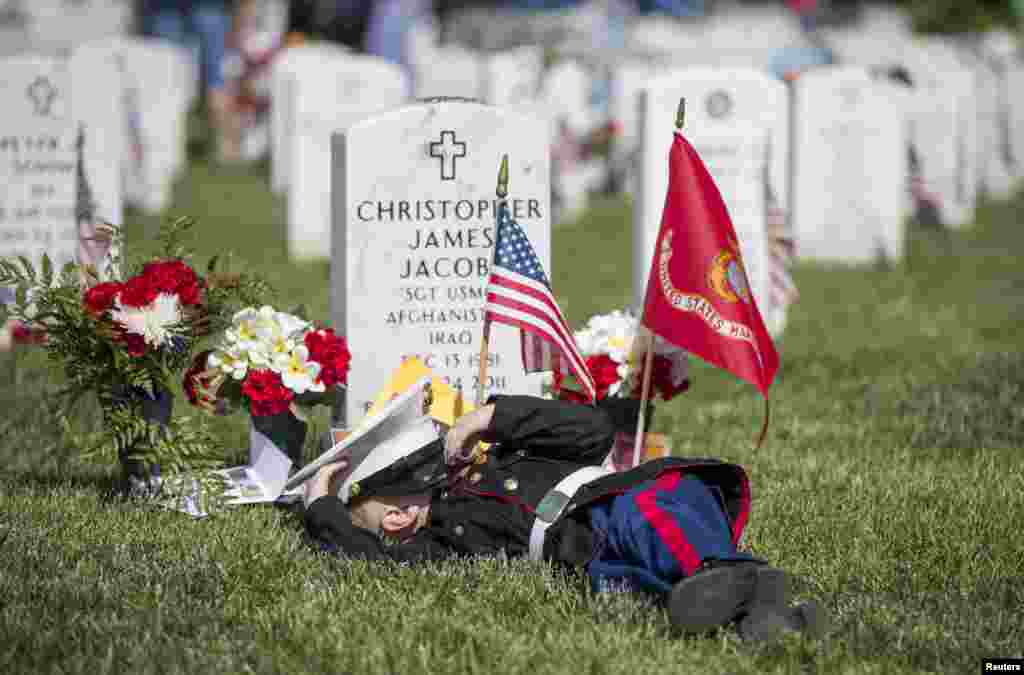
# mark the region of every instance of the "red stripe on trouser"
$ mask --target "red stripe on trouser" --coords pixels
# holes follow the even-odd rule
[[[658,491],[675,489],[681,479],[681,472],[673,471],[662,474],[656,480],[654,486],[636,495],[635,502],[639,510],[675,558],[686,575],[692,575],[701,564],[700,558],[673,517],[661,509],[656,503]]]

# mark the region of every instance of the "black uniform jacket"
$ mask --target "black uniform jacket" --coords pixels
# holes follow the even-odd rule
[[[307,532],[324,549],[348,557],[414,562],[463,555],[527,555],[534,506],[563,478],[584,466],[600,464],[610,451],[615,433],[610,420],[601,410],[589,406],[526,396],[495,396],[493,420],[484,439],[493,443],[486,463],[474,466],[464,479],[432,490],[428,524],[404,542],[387,544],[374,534],[353,525],[344,503],[332,496],[316,499],[304,513]],[[634,469],[606,476],[582,486],[547,533],[543,557],[573,566],[584,566],[594,555],[597,542],[585,506],[596,501],[625,491],[668,470],[684,470],[701,478],[720,499],[732,525],[734,541],[739,539],[749,511],[749,486],[742,467],[711,459],[664,458],[647,462]]]

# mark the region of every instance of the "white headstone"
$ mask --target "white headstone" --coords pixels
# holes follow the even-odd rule
[[[122,74],[120,62],[106,49],[95,49],[84,45],[72,51],[69,60],[73,118],[83,131],[81,148],[84,180],[83,188],[91,204],[80,204],[80,208],[88,210],[93,220],[110,222],[119,226],[122,222],[122,160],[124,143],[124,131],[122,113]]]
[[[416,98],[457,97],[477,99],[484,95],[484,71],[482,55],[475,51],[456,46],[439,46],[416,55],[421,59],[412,64],[414,74]]]
[[[79,48],[79,53],[96,52],[111,56],[122,70],[121,106],[120,115],[123,136],[122,175],[125,202],[149,213],[159,213],[169,205],[174,181],[186,165],[187,119],[189,104],[191,67],[188,53],[183,48],[160,38],[125,37],[86,44]]]
[[[483,321],[484,290],[489,274],[495,233],[496,189],[502,154],[509,155],[509,202],[512,217],[522,226],[550,278],[549,163],[545,123],[530,117],[474,102],[440,100],[416,103],[355,124],[333,138],[333,246],[331,272],[331,308],[336,329],[347,336],[352,357],[345,415],[347,423],[356,423],[403,356],[417,355],[426,365],[471,396],[475,389]],[[487,390],[497,393],[540,393],[539,376],[523,374],[518,330],[504,325],[492,326]]]
[[[597,111],[592,108],[590,100],[591,80],[588,71],[576,60],[568,59],[556,63],[544,73],[538,105],[550,121],[552,152],[552,179],[557,208],[556,221],[567,222],[578,217],[586,206],[589,191],[596,188],[605,171],[601,163],[583,160],[579,152],[584,136],[594,128],[598,121]]]
[[[380,59],[362,56],[332,62],[331,69],[298,76],[303,81],[296,91],[294,100],[295,130],[292,143],[292,160],[287,204],[288,220],[288,251],[292,259],[328,258],[331,254],[331,136],[355,122],[401,104],[408,90],[407,78],[399,67]]]
[[[297,84],[296,79],[299,74],[320,72],[330,69],[332,64],[343,58],[351,58],[351,52],[339,46],[320,43],[315,45],[292,47],[285,49],[274,59],[270,76],[271,105],[270,122],[271,187],[274,192],[283,193],[288,188],[292,153],[291,146],[294,129],[294,102]]]
[[[1018,180],[1024,177],[1024,96],[1018,95],[1009,96],[1009,107],[1008,118],[1010,133],[1010,146],[1012,154],[1015,174]],[[1009,92],[1019,92],[1024,91],[1024,63],[1015,60],[1008,65],[1006,86]]]
[[[1007,142],[1008,136],[1006,127],[1008,104],[1002,88],[1004,84],[997,66],[986,54],[971,51],[965,55],[975,73],[975,98],[977,105],[979,136],[978,155],[980,189],[993,199],[1004,200],[1013,194],[1014,180],[1009,162]]]
[[[793,226],[798,256],[854,263],[874,261],[880,253],[892,261],[901,259],[903,251],[907,177],[907,151],[902,96],[894,92],[894,86],[873,80],[865,69],[854,67],[831,67],[804,73],[795,83]]]
[[[939,199],[938,208],[944,224],[957,227],[973,222],[976,199],[975,129],[976,125],[973,76],[960,62],[953,47],[937,39],[917,40],[907,48],[903,61],[911,75],[914,85],[911,132],[911,143],[918,155],[925,189]]]
[[[73,111],[71,72],[65,60],[40,57],[20,57],[0,61],[0,100],[4,101],[4,128],[0,136],[0,257],[25,255],[37,268],[44,253],[50,257],[56,268],[76,259],[79,253],[78,213],[80,202],[80,128]]]
[[[640,94],[641,130],[640,186],[634,202],[633,241],[633,299],[636,307],[641,306],[668,188],[668,162],[679,99],[687,99],[684,135],[700,155],[722,195],[736,231],[752,291],[766,323],[781,330],[784,319],[784,302],[773,302],[770,283],[771,255],[768,222],[770,208],[785,212],[788,189],[788,97],[785,85],[765,74],[751,69],[697,68],[677,71],[650,81]]]
[[[489,54],[483,57],[483,87],[482,97],[485,103],[500,106],[514,106],[532,103],[537,98],[543,66],[543,51],[537,46],[526,46],[518,48]]]
[[[27,34],[33,49],[49,52],[70,49],[90,41],[126,35],[131,28],[135,4],[130,0],[31,0],[21,4],[27,16]]]

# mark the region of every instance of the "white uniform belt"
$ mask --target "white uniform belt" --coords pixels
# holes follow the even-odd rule
[[[568,475],[549,491],[539,503],[535,511],[536,515],[531,529],[529,545],[529,559],[541,561],[546,531],[558,518],[578,490],[584,485],[614,471],[603,466],[586,466]]]

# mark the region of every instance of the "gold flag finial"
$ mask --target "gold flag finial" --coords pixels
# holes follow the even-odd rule
[[[509,175],[508,170],[508,154],[503,155],[498,178],[496,193],[499,198],[503,199],[507,196],[508,190]]]
[[[678,105],[676,117],[675,124],[677,130],[681,130],[683,128],[685,120],[685,104],[686,100],[685,97],[681,97]]]

